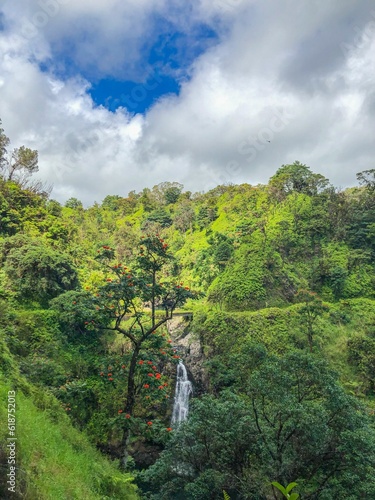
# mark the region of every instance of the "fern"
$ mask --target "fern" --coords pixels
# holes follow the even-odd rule
[[[224,500],[230,500],[230,498],[228,494],[224,489],[223,492],[223,496]]]

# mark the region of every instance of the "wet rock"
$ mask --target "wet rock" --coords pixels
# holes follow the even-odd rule
[[[159,457],[160,454],[163,449],[161,445],[152,444],[142,440],[137,440],[132,446],[130,452],[131,455],[134,460],[137,469],[143,469],[148,467],[154,464]]]
[[[176,317],[168,322],[168,329],[173,341],[173,346],[177,351],[178,354],[182,357],[188,373],[189,379],[193,385],[193,392],[194,396],[198,396],[206,392],[207,392],[209,384],[208,376],[204,367],[205,357],[203,353],[202,347],[196,335],[190,330],[191,322],[182,317]]]

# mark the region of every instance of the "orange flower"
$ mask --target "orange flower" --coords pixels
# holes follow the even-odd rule
[[[110,378],[107,380],[112,381],[113,381],[113,378]]]
[[[148,422],[147,423],[148,426],[152,426],[154,424],[150,421]]]
[[[123,410],[121,409],[119,410],[118,411],[119,414],[123,413]]]
[[[150,387],[149,384],[144,384],[144,386],[143,387],[147,389]]]
[[[124,369],[127,367],[124,365],[123,364],[121,368]]]
[[[161,374],[159,373],[158,373],[155,375],[156,379],[160,379],[161,378]]]
[[[131,417],[131,415],[130,414],[126,414],[125,417],[125,418],[130,419]]]
[[[148,373],[149,378],[150,377],[154,377],[154,374],[152,373]]]
[[[166,428],[167,431],[170,432],[173,430],[171,427]]]
[[[139,365],[143,365],[144,363],[143,359],[142,361],[141,359],[139,362]]]

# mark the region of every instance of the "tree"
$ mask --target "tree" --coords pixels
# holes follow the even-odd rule
[[[200,229],[202,229],[209,225],[212,222],[217,219],[218,215],[217,214],[217,208],[216,206],[212,207],[205,205],[201,207],[200,208],[197,215],[196,220]]]
[[[52,188],[41,181],[31,181],[30,177],[39,170],[38,163],[38,151],[23,146],[16,148],[9,154],[7,149],[10,143],[9,138],[4,134],[4,130],[0,127],[0,175],[4,180],[16,182],[21,188],[29,190],[47,197],[49,194]]]
[[[92,327],[119,332],[127,341],[128,349],[127,392],[124,404],[124,414],[132,417],[136,403],[137,391],[137,372],[144,363],[142,356],[146,353],[152,353],[154,357],[164,353],[165,341],[162,335],[158,335],[158,330],[171,318],[176,307],[183,304],[189,297],[193,298],[195,294],[181,284],[173,284],[172,280],[162,276],[163,267],[173,259],[168,250],[168,245],[159,236],[148,236],[142,238],[138,257],[135,262],[134,271],[119,263],[114,264],[114,250],[108,246],[103,246],[98,255],[98,260],[102,262],[107,273],[105,284],[99,288],[93,298],[93,305],[97,311],[101,311],[107,319],[100,324],[96,324]],[[130,434],[128,418],[123,420],[123,437],[121,445],[122,461],[122,466],[126,467],[128,439]],[[161,315],[157,314],[161,308]]]
[[[323,175],[312,173],[309,167],[296,161],[292,164],[288,165],[283,165],[270,180],[269,185],[277,189],[286,194],[289,194],[294,191],[306,194],[312,196],[317,194],[329,186],[329,181]]]
[[[167,205],[176,203],[180,196],[182,190],[182,186],[173,186],[166,189],[164,195],[165,202]]]
[[[65,207],[73,209],[82,209],[83,207],[83,205],[81,201],[74,197],[72,197],[68,199],[65,204]]]
[[[24,145],[19,148],[15,148],[12,153],[11,159],[8,163],[8,167],[7,180],[16,180],[22,185],[26,185],[26,180],[31,174],[35,173],[39,170],[38,165],[38,152],[25,147]]]
[[[103,199],[102,204],[102,208],[109,209],[107,210],[115,211],[119,209],[120,203],[122,199],[119,195],[108,195]]]
[[[218,242],[218,244],[214,248],[213,258],[214,264],[218,265],[221,270],[223,270],[228,262],[232,256],[233,252],[233,246],[229,241],[225,240],[223,241]]]
[[[281,358],[268,356],[246,381],[246,395],[237,395],[225,389],[216,399],[211,394],[192,401],[189,419],[173,435],[159,459],[142,475],[144,488],[152,500],[187,499],[203,500],[221,498],[223,488],[232,498],[258,500],[271,498],[271,480],[285,485],[295,479],[305,494],[304,498],[346,499],[373,498],[375,491],[373,472],[375,464],[375,434],[370,421],[361,405],[339,386],[334,375],[323,360],[316,360],[309,354],[294,351]]]
[[[4,167],[7,163],[7,159],[6,157],[7,153],[7,149],[10,143],[10,142],[9,138],[5,135],[4,130],[1,126],[2,123],[0,118],[0,172],[2,171]]]
[[[166,205],[174,203],[177,201],[183,189],[183,185],[177,182],[170,182],[166,181],[154,186],[152,190],[151,195],[154,201],[158,204],[166,204]]]
[[[375,489],[375,484],[371,471],[375,464],[375,434],[364,408],[352,397],[347,395],[337,382],[337,375],[330,371],[325,361],[314,359],[311,355],[293,352],[282,358],[270,358],[254,373],[249,384],[249,391],[258,437],[262,445],[259,449],[259,459],[265,467],[264,474],[284,484],[301,477],[301,488],[305,493],[307,498],[344,498],[351,499],[373,497]]]
[[[170,216],[166,210],[161,207],[160,207],[150,213],[146,219],[144,224],[150,223],[155,223],[160,224],[160,227],[163,228],[168,227],[172,224],[172,220]]]
[[[329,309],[315,293],[304,290],[300,290],[296,296],[296,300],[303,303],[298,312],[301,318],[302,323],[306,330],[309,347],[311,353],[313,349],[313,338],[316,332],[316,325],[317,319]]]
[[[356,174],[357,180],[358,180],[360,185],[364,185],[372,194],[375,190],[375,169],[369,169],[371,170],[366,170],[358,173]]]
[[[191,499],[206,500],[221,498],[223,488],[229,493],[231,498],[239,498],[239,485],[245,470],[250,466],[248,451],[256,437],[249,408],[244,399],[228,391],[222,393],[221,397],[217,398],[207,394],[200,399],[196,398],[191,402],[189,418],[178,430],[173,432],[169,441],[159,460],[142,474],[142,489],[146,490],[152,500],[164,500],[177,498],[183,500]]]
[[[348,360],[356,369],[364,380],[364,388],[367,393],[373,393],[375,388],[375,339],[373,335],[361,335],[348,339]]]
[[[186,202],[180,206],[176,211],[173,222],[175,226],[181,233],[185,233],[188,229],[192,229],[193,224],[195,217],[195,213],[189,202]]]
[[[4,271],[9,281],[9,285],[18,295],[22,299],[39,301],[43,306],[47,305],[49,300],[66,291],[76,289],[79,285],[77,273],[67,256],[50,248],[45,246],[39,242],[17,236],[15,237],[6,239],[3,246],[4,264]]]

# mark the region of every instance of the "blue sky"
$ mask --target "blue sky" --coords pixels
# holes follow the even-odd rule
[[[179,181],[190,191],[206,191],[220,184],[246,182],[251,184],[266,183],[280,166],[298,160],[327,177],[338,187],[355,185],[357,171],[373,168],[375,117],[375,9],[373,0],[325,2],[317,9],[315,3],[293,0],[186,0],[51,0],[0,0],[0,95],[0,118],[14,148],[23,144],[39,151],[40,178],[54,185],[52,196],[62,202],[73,195],[87,204],[102,200],[108,194],[126,195],[133,190],[139,191],[164,181]]]
[[[131,70],[140,76],[137,80],[128,79],[125,67],[123,80],[115,79],[110,76],[106,78],[93,79],[89,92],[96,105],[101,105],[112,111],[124,106],[130,113],[144,113],[161,97],[171,94],[178,95],[181,87],[181,83],[190,79],[189,70],[193,62],[206,50],[218,41],[218,37],[214,30],[203,24],[194,25],[191,33],[184,33],[171,23],[167,23],[157,20],[154,28],[155,40],[146,40],[145,45],[140,52],[136,67]],[[90,74],[84,76],[90,79]]]

